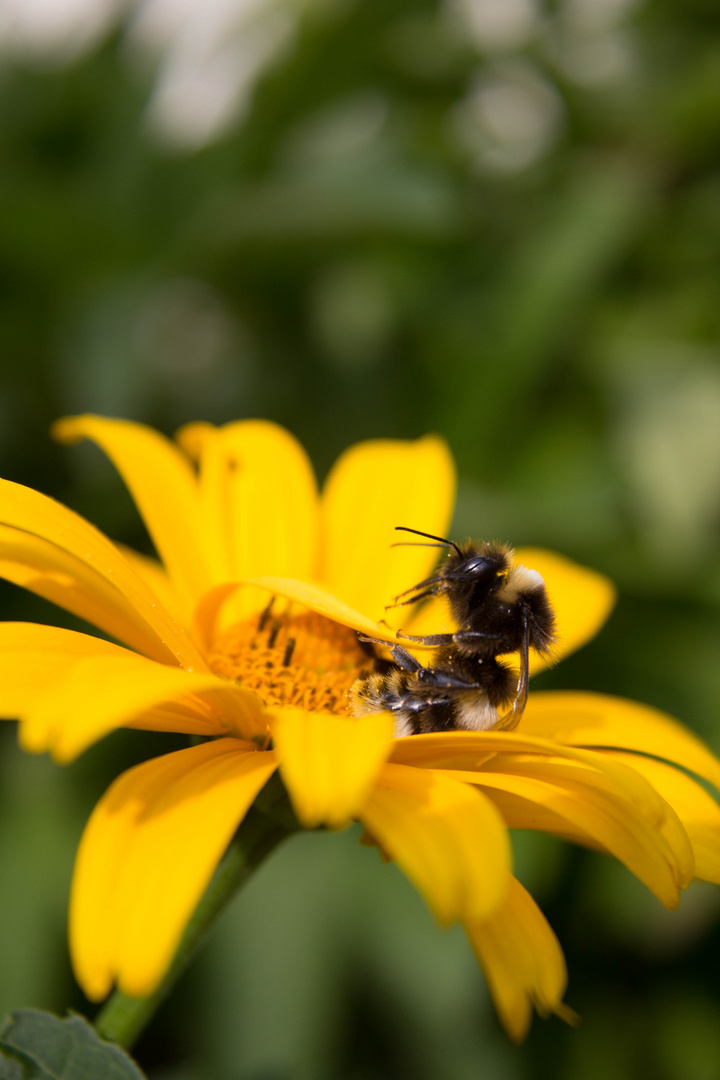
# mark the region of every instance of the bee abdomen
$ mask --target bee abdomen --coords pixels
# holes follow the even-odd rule
[[[395,668],[384,674],[373,674],[357,679],[350,689],[348,696],[350,708],[353,715],[357,717],[385,710],[394,711],[398,709],[407,689],[405,673]]]
[[[348,695],[350,711],[354,716],[359,717],[382,711],[390,711],[394,718],[394,733],[396,737],[402,737],[418,733],[421,729],[418,725],[416,711],[413,707],[413,696],[409,686],[410,676],[396,667],[384,674],[374,674],[359,678],[350,689]]]

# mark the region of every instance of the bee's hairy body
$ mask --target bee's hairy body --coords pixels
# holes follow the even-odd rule
[[[376,673],[357,680],[350,692],[351,709],[355,716],[386,710],[394,714],[396,736],[451,730],[487,730],[496,727],[503,711],[512,706],[518,674],[495,658],[470,658],[460,655],[453,646],[437,651],[432,667],[423,667],[400,646],[391,650],[396,663],[384,673]]]
[[[519,721],[527,698],[529,648],[547,656],[555,639],[554,616],[542,577],[535,571],[513,563],[513,551],[504,544],[466,542],[463,546],[439,537],[429,536],[452,549],[436,573],[395,598],[395,606],[413,604],[429,596],[446,596],[456,631],[420,636],[397,634],[398,639],[434,647],[430,664],[424,666],[400,644],[390,648],[393,664],[387,670],[359,678],[350,690],[350,708],[355,716],[386,710],[394,714],[397,736],[451,730],[513,729]],[[499,657],[520,651],[520,673],[507,666]]]
[[[395,600],[405,604],[413,603],[427,595],[446,596],[457,630],[451,637],[461,654],[471,656],[498,656],[515,652],[520,648],[527,633],[529,646],[542,653],[547,653],[554,639],[554,619],[542,578],[537,572],[520,565],[513,565],[513,551],[505,545],[493,542],[479,544],[469,541],[450,552],[435,576],[420,583]],[[435,638],[447,638],[449,635],[431,635],[423,639],[410,639],[433,645]],[[438,639],[438,645],[447,643]]]

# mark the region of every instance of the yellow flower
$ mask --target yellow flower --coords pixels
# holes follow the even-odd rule
[[[389,713],[354,719],[347,712],[346,691],[369,660],[354,631],[392,641],[393,630],[380,623],[390,598],[429,573],[435,554],[431,548],[390,546],[397,523],[445,535],[454,497],[454,466],[440,439],[364,442],[340,456],[320,495],[310,463],[297,441],[276,425],[252,420],[217,428],[201,423],[181,429],[175,444],[141,425],[91,416],[61,421],[55,433],[67,442],[90,437],[106,451],[124,477],[153,539],[160,562],[119,548],[76,514],[31,489],[0,480],[0,575],[66,607],[120,643],[40,624],[0,623],[0,716],[21,719],[21,744],[66,762],[119,725],[206,737],[206,741],[143,763],[120,776],[94,810],[79,848],[71,900],[70,933],[74,970],[88,997],[100,1001],[116,982],[127,995],[146,997],[163,979],[185,927],[233,834],[269,778],[277,768],[302,826],[340,828],[355,819],[421,890],[441,923],[462,920],[508,1032],[518,1040],[527,1032],[533,1010],[564,1015],[565,965],[557,940],[530,896],[512,875],[507,828],[543,829],[617,857],[671,909],[693,876],[720,881],[720,808],[687,771],[720,785],[720,763],[697,739],[672,720],[639,704],[585,692],[531,694],[520,728],[512,732],[454,732],[394,739]],[[548,552],[525,550],[517,557],[542,573],[558,615],[561,656],[593,636],[612,606],[613,588],[602,576]],[[434,600],[404,630],[446,629],[447,611]]]

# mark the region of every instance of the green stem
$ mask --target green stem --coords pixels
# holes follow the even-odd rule
[[[153,1016],[203,942],[214,922],[234,895],[250,877],[264,859],[293,829],[292,821],[282,819],[253,807],[247,815],[186,928],[174,960],[163,981],[156,991],[146,998],[132,998],[116,990],[94,1021],[96,1029],[101,1036],[129,1049]]]

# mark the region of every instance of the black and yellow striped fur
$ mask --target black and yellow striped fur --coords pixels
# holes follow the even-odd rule
[[[446,596],[456,631],[417,636],[396,633],[399,639],[434,648],[428,666],[424,666],[400,644],[391,647],[392,665],[355,681],[349,696],[352,713],[357,716],[387,710],[395,715],[396,736],[452,730],[512,729],[519,723],[527,699],[529,648],[547,656],[555,639],[554,616],[542,577],[535,571],[512,563],[513,551],[503,544],[469,542],[462,544],[420,533],[452,550],[434,575],[396,597],[393,606],[411,605],[429,596]],[[516,672],[499,657],[520,652],[520,670]]]

